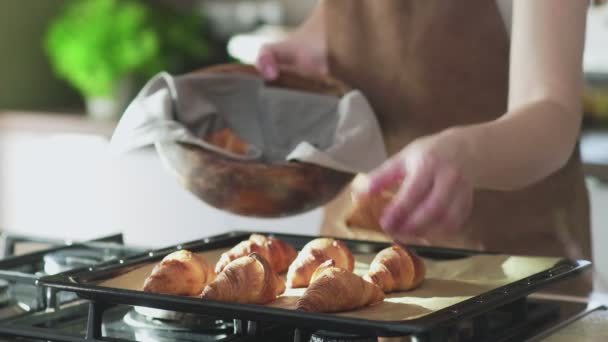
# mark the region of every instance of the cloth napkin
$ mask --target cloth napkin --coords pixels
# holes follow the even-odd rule
[[[151,79],[127,108],[112,137],[111,149],[118,154],[160,142],[174,141],[196,145],[236,159],[255,160],[267,163],[296,160],[315,164],[336,170],[354,173],[368,172],[387,158],[382,135],[375,114],[361,92],[351,91],[341,98],[269,86],[259,77],[248,75],[222,74],[193,74],[174,76],[163,72]],[[252,146],[246,155],[234,154],[206,142],[202,138],[216,131],[228,127],[232,129],[239,138]]]

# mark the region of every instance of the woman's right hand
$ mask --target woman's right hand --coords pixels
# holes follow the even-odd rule
[[[256,63],[257,68],[265,79],[272,80],[276,79],[279,75],[281,69],[288,69],[304,75],[324,75],[328,74],[327,54],[324,29],[323,24],[324,18],[322,6],[318,6],[314,13],[294,32],[288,36],[285,40],[263,46],[258,55]]]

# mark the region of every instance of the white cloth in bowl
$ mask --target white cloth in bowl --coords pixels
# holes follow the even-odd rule
[[[161,73],[150,80],[126,110],[117,127],[112,138],[111,147],[114,151],[120,153],[160,142],[174,141],[192,144],[238,159],[258,160],[268,163],[297,160],[351,173],[368,172],[387,158],[381,131],[372,109],[361,92],[353,90],[341,98],[267,86],[261,78],[248,75],[220,74],[192,74],[174,77],[166,73]],[[225,127],[230,127],[238,137],[253,146],[246,156],[236,155],[205,142],[202,137]]]

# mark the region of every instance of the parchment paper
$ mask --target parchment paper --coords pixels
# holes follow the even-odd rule
[[[444,261],[424,259],[427,270],[425,279],[421,286],[413,291],[388,294],[384,302],[373,306],[348,312],[337,313],[334,315],[374,320],[407,320],[417,318],[458,303],[488,291],[546,270],[558,263],[562,259],[553,257],[536,257],[497,255],[480,255],[460,259]],[[133,290],[141,290],[145,279],[150,273],[156,263],[151,263],[114,278],[99,283],[100,286]],[[273,307],[289,309],[295,309],[295,303],[305,290],[306,289],[289,289],[275,301],[267,305]],[[355,254],[355,273],[362,275],[366,273],[375,254]],[[199,253],[214,266],[221,254],[228,249],[221,249],[212,251]]]

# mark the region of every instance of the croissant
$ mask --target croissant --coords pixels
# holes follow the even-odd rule
[[[215,268],[216,273],[220,273],[230,262],[240,257],[248,255],[252,253],[256,253],[262,256],[268,261],[275,272],[280,273],[285,272],[295,258],[297,254],[296,250],[290,245],[281,240],[259,234],[252,234],[249,238],[249,240],[243,241],[235,246],[230,250],[222,254]]]
[[[210,134],[204,140],[216,146],[229,151],[233,153],[243,155],[247,154],[248,146],[245,142],[238,138],[230,128],[225,128]]]
[[[346,226],[353,228],[359,228],[380,231],[384,230],[380,224],[380,218],[386,205],[392,200],[393,194],[386,192],[382,192],[372,196],[366,196],[356,202],[347,215],[345,220]]]
[[[215,274],[212,268],[201,255],[198,255],[186,250],[182,250],[172,253],[164,257],[162,261],[154,267],[150,275],[145,281],[143,288],[144,292],[149,292],[178,295],[193,296],[198,295],[202,290],[206,284],[214,280]]]
[[[378,285],[386,294],[395,291],[404,291],[413,289],[420,285],[424,278],[425,274],[425,266],[421,259],[414,253],[403,247],[394,245],[381,251],[376,255],[371,264],[368,272],[364,279]]]
[[[285,291],[285,284],[271,267],[268,261],[263,257],[255,252],[248,256],[241,257],[229,263],[213,282],[207,285],[200,295],[200,298],[221,301],[245,304],[265,304],[271,302],[279,295]]]
[[[385,208],[392,200],[398,189],[398,185],[393,185],[377,193],[364,195],[360,196],[355,202],[347,214],[345,221],[346,226],[353,228],[369,229],[370,230],[383,231],[382,227],[380,224],[380,219]],[[362,189],[366,188],[367,178],[363,177],[358,177],[353,184],[353,190]]]
[[[298,300],[296,304],[296,309],[309,312],[335,312],[346,311],[367,306],[383,301],[384,297],[383,291],[377,286],[364,280],[360,277],[352,272],[335,266],[335,260],[327,260],[316,269],[311,279],[311,283],[302,296]]]
[[[354,268],[354,259],[352,254],[345,243],[331,238],[319,238],[311,241],[305,245],[293,263],[289,267],[287,275],[287,287],[294,288],[308,286],[312,275],[319,265],[330,259],[334,260],[337,266],[346,270],[352,272]]]

